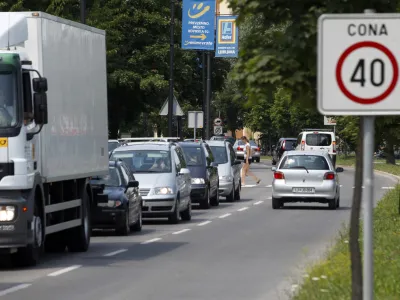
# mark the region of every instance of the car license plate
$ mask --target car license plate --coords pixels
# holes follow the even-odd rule
[[[292,187],[292,192],[295,193],[315,193],[315,189],[310,187],[294,187],[293,189]]]

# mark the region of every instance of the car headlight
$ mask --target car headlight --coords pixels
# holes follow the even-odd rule
[[[122,205],[122,202],[119,200],[109,200],[108,203],[108,207],[118,207]]]
[[[204,184],[205,182],[206,181],[202,178],[192,178],[191,181],[192,184]]]
[[[15,207],[13,206],[0,206],[0,221],[5,222],[14,220],[15,216]]]
[[[169,187],[159,187],[154,189],[154,194],[157,195],[168,195],[173,194],[173,189]]]
[[[221,176],[220,175],[219,180],[224,181],[232,181],[233,179],[233,177],[229,175],[225,175],[227,176]]]

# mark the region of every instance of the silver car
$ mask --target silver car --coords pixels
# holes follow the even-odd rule
[[[236,140],[236,141],[233,147],[234,147],[234,149],[237,159],[244,159],[244,155],[245,143],[241,140]],[[256,154],[255,149],[252,145],[251,147],[251,151],[252,161],[254,161],[254,157]],[[251,141],[250,144],[251,146]]]
[[[142,211],[143,217],[152,218],[168,217],[170,223],[178,223],[180,219],[187,220],[191,220],[191,202],[190,198],[191,186],[191,177],[181,148],[173,142],[143,142],[117,148],[113,152],[110,159],[115,160],[119,159],[125,162],[131,169],[137,181],[139,181],[140,193],[143,200],[143,206]]]
[[[284,153],[277,167],[271,167],[274,174],[274,178],[272,184],[272,205],[273,209],[277,209],[283,207],[285,202],[309,202],[328,203],[330,209],[335,209],[339,207],[340,203],[340,188],[339,179],[336,173],[343,172],[343,168],[339,168],[335,169],[327,152],[315,151],[292,151]]]
[[[236,156],[232,146],[228,141],[217,141],[213,140],[211,141],[207,141],[207,143],[210,147],[214,157],[215,161],[218,165],[219,181],[219,195],[226,197],[227,201],[231,202],[235,200],[240,200],[241,182],[240,173],[241,165],[241,161],[236,160]]]

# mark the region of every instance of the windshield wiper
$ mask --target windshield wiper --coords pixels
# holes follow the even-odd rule
[[[292,169],[300,169],[298,168],[304,169],[308,172],[306,173],[309,173],[308,169],[304,166],[296,166],[294,167],[289,168]]]

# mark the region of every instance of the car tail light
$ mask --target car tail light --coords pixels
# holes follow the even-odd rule
[[[304,151],[305,149],[305,143],[304,139],[301,143],[301,150]]]
[[[325,180],[334,180],[335,178],[335,174],[332,172],[327,172],[326,174],[325,172],[324,179]]]
[[[277,179],[285,179],[284,173],[280,172],[275,172],[274,174],[274,178]]]
[[[334,141],[332,142],[333,146],[333,153],[336,153],[336,142]]]
[[[237,147],[237,151],[238,149],[240,152],[241,148],[242,147]]]
[[[259,146],[258,148],[257,146],[256,151],[259,152],[260,150]]]
[[[286,141],[283,141],[282,148],[284,151],[285,149],[285,145]]]

